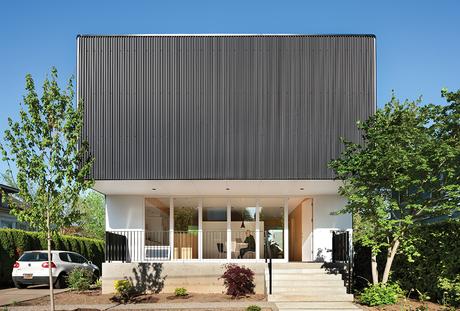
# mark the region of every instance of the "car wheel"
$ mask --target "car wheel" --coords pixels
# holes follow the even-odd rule
[[[55,283],[55,288],[58,289],[62,289],[67,287],[67,275],[65,273],[61,273],[58,277]]]
[[[19,289],[23,289],[27,287],[27,285],[19,283],[14,283],[15,287]]]

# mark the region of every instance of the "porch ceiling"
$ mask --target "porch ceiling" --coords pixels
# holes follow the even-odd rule
[[[299,196],[330,195],[337,194],[338,187],[341,185],[342,181],[326,180],[100,180],[95,182],[94,189],[107,195],[140,195],[156,197],[167,196],[270,196]]]

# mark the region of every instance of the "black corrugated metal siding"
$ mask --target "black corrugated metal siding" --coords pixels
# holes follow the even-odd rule
[[[343,136],[356,141],[360,139],[355,121],[365,119],[375,111],[375,38],[371,36],[306,36],[302,35],[244,36],[153,36],[78,36],[78,96],[85,101],[85,123],[83,137],[88,140],[91,152],[96,159],[92,175],[97,180],[142,179],[330,179],[333,173],[327,167],[328,161],[338,156],[342,148],[339,138]]]

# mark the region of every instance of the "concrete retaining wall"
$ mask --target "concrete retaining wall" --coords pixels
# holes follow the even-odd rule
[[[222,280],[217,279],[224,273],[224,267],[222,263],[214,263],[210,262],[202,263],[164,262],[166,263],[103,263],[102,268],[102,293],[114,293],[114,281],[126,278],[130,279],[135,286],[143,286],[159,280],[165,278],[162,292],[169,293],[173,293],[175,288],[180,287],[185,287],[189,292],[196,293],[221,293],[225,291]],[[265,294],[265,269],[266,265],[263,263],[243,263],[243,265],[251,269],[255,274],[255,293],[260,294]]]

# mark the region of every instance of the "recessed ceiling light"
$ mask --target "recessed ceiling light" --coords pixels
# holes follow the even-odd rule
[[[229,189],[231,188],[226,188],[227,191],[231,190]]]
[[[305,189],[302,187],[299,189],[303,191]]]
[[[154,191],[158,190],[156,188],[152,188],[153,192]]]

